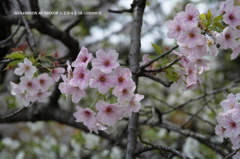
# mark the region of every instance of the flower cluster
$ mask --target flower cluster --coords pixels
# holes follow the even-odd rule
[[[30,62],[28,58],[25,58],[23,64],[22,62],[18,63],[19,67],[15,69],[14,73],[17,75],[22,76],[20,79],[20,83],[18,84],[11,82],[10,83],[12,88],[11,93],[11,94],[16,96],[20,105],[28,106],[31,102],[36,102],[34,101],[42,102],[46,102],[47,98],[51,95],[51,92],[47,92],[50,86],[54,84],[54,82],[52,78],[46,73],[41,74],[35,78],[34,75],[37,71],[37,67],[33,66],[31,60]],[[24,76],[21,75],[25,74],[24,75]]]
[[[91,132],[93,131],[98,133],[98,130],[105,130],[106,132],[107,126],[113,126],[117,121],[122,119],[124,115],[128,114],[130,116],[132,112],[138,112],[141,106],[140,102],[145,96],[133,93],[136,87],[131,77],[132,75],[131,71],[127,68],[122,69],[117,61],[118,57],[118,53],[114,50],[112,50],[107,53],[102,50],[96,51],[96,58],[93,58],[92,53],[89,53],[87,48],[82,47],[80,52],[75,61],[71,64],[67,62],[67,75],[61,75],[63,82],[60,83],[59,88],[62,93],[68,96],[68,94],[72,95],[72,103],[78,103],[81,99],[81,98],[86,96],[85,91],[84,91],[88,86],[91,88],[96,88],[98,91],[98,96],[96,104],[93,110],[91,105],[91,107],[84,108],[77,106],[77,112],[74,113],[74,117],[76,118],[76,122],[81,122],[88,127]],[[109,94],[109,98],[113,98],[112,95],[116,97],[117,99],[115,103],[108,103],[104,100],[100,100],[101,97],[105,97]],[[92,67],[91,71],[88,69],[88,65],[91,61]]]
[[[166,25],[169,30],[167,34],[168,38],[175,38],[180,48],[180,52],[174,51],[172,52],[181,58],[180,63],[181,68],[179,73],[180,77],[177,83],[184,81],[185,85],[186,86],[184,90],[195,87],[199,83],[201,83],[201,79],[200,75],[204,72],[209,69],[208,65],[209,61],[203,58],[209,51],[210,55],[215,56],[218,54],[218,50],[215,44],[220,44],[220,49],[227,49],[229,48],[233,50],[231,57],[231,59],[235,59],[240,52],[240,47],[239,43],[240,33],[239,26],[240,28],[240,6],[234,6],[233,0],[228,0],[225,2],[220,3],[220,10],[219,8],[220,15],[216,16],[215,10],[211,9],[205,14],[200,15],[199,10],[195,8],[194,4],[187,4],[184,11],[178,13],[173,20],[166,21]],[[229,25],[226,27],[219,23],[218,21],[223,19],[224,24]],[[218,26],[222,29],[216,27]]]
[[[221,112],[217,118],[217,120],[219,124],[215,128],[215,133],[221,137],[221,140],[223,140],[223,138],[230,138],[230,139],[232,143],[233,144],[232,149],[239,149],[240,147],[240,102],[239,104],[240,97],[240,93],[236,94],[236,96],[232,93],[228,95],[226,100],[224,100],[220,103],[221,107],[225,110],[222,112]],[[240,158],[240,152],[238,152],[233,158],[233,159],[237,159]]]

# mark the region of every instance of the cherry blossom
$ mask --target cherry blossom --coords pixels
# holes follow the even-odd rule
[[[182,12],[184,11],[178,13],[177,16],[180,20],[181,18],[182,23],[186,26],[188,25],[192,25],[193,26],[198,24],[198,22],[199,14],[200,14],[198,9],[196,9],[194,4],[190,3],[191,4],[187,4],[185,8],[185,12]]]
[[[51,85],[55,84],[54,83],[53,79],[50,77],[49,76],[47,73],[44,73],[40,75],[37,77],[37,82],[39,86],[40,90],[45,91],[47,91]]]
[[[96,113],[92,110],[89,108],[84,109],[78,106],[76,107],[77,111],[78,112],[76,112],[72,115],[76,118],[76,122],[82,122],[85,124],[83,125],[90,126],[96,125],[96,116],[95,118]]]
[[[228,23],[229,27],[235,28],[236,26],[240,24],[240,6],[233,7],[235,6],[233,5],[228,5],[225,10],[226,13],[223,16],[223,20],[227,25]]]
[[[102,50],[100,50],[96,52],[96,54],[97,58],[92,61],[92,66],[95,68],[100,68],[100,70],[104,73],[108,74],[112,72],[112,69],[114,69],[118,67],[119,65],[120,64],[116,61],[118,57],[118,52],[117,54],[115,50],[112,50],[107,53]]]
[[[61,67],[56,68],[52,69],[52,77],[54,81],[58,81],[60,78],[60,74],[65,72],[65,69]]]
[[[33,95],[37,93],[39,90],[39,88],[36,80],[34,79],[30,79],[25,76],[23,76],[20,78],[20,82],[21,81],[19,85],[19,89],[24,90],[26,90],[29,95]]]
[[[88,81],[90,80],[92,76],[91,71],[86,69],[86,65],[85,64],[81,64],[76,67],[75,68],[73,72],[73,77],[70,81],[71,84],[74,85],[79,85],[79,86],[82,90],[86,89],[88,85]]]
[[[110,132],[106,129],[108,128],[101,123],[97,122],[96,123],[95,125],[89,125],[88,128],[90,131],[91,134],[93,130],[96,134],[98,134],[98,130],[105,131],[108,135]]]
[[[116,104],[118,103],[113,104],[109,104],[104,101],[98,101],[96,104],[96,108],[99,112],[97,114],[97,121],[98,121],[105,125],[112,126],[119,120],[121,120],[123,117],[125,110],[126,107],[121,105]]]
[[[128,116],[129,114],[129,118],[131,116],[132,112],[136,112],[135,113],[139,111],[141,107],[141,103],[140,102],[144,97],[144,95],[136,94],[134,94],[130,100],[127,106],[127,111],[126,109]]]
[[[92,77],[93,75],[94,79],[90,79],[89,85],[91,88],[95,88],[97,87],[99,92],[102,94],[106,94],[109,91],[110,87],[114,87],[116,85],[116,81],[112,76],[111,74],[106,74],[102,72],[101,72],[100,68],[92,68],[91,73],[92,71]]]
[[[220,2],[219,5],[220,6],[219,9],[219,13],[221,14],[225,14],[226,12],[226,8],[229,6],[234,6],[234,0],[228,0],[224,2]]]
[[[134,82],[130,82],[129,84],[124,86],[120,88],[121,87],[115,87],[113,90],[113,94],[118,97],[118,103],[122,104],[126,101],[130,101],[130,100],[134,94],[135,93],[133,93],[136,87],[135,83]]]
[[[215,56],[217,56],[218,52],[218,49],[214,43],[213,39],[210,37],[209,38],[207,41],[207,48],[210,54],[210,55]]]
[[[117,67],[113,73],[113,78],[117,79],[117,81],[116,79],[117,83],[116,85],[120,88],[130,84],[133,82],[131,77],[132,75],[131,70],[127,68],[122,69],[119,67]]]
[[[33,102],[37,100],[39,101],[37,102],[43,102],[43,103],[47,102],[48,97],[51,95],[51,92],[48,92],[40,91],[38,92],[32,96],[31,97],[31,101]]]
[[[230,109],[235,109],[233,108],[239,107],[240,109],[240,106],[238,100],[233,93],[229,94],[228,93],[227,99],[222,101],[223,102],[220,102],[221,107],[225,110],[223,111],[226,111]]]
[[[177,17],[174,17],[174,20],[170,20],[166,22],[166,26],[167,26],[169,30],[167,34],[168,38],[175,38],[177,39],[181,33],[183,27],[182,24],[181,20]]]
[[[81,64],[84,63],[86,65],[93,60],[93,56],[92,53],[89,53],[87,48],[85,48],[84,45],[81,49],[81,50],[78,55],[76,60],[72,63],[72,67],[77,67]]]
[[[229,110],[226,112],[221,115],[223,116],[220,116],[221,120],[219,120],[219,124],[225,129],[224,134],[226,137],[232,137],[232,136],[234,137],[238,135],[239,135],[240,131],[239,118],[236,122],[235,118],[236,120],[236,115],[233,115],[233,113],[231,113],[238,109],[236,109],[233,111]]]
[[[234,29],[233,29],[230,27],[226,27],[223,31],[222,33],[218,33],[216,36],[216,40],[218,44],[219,43],[220,44],[220,48],[225,49],[232,48],[230,49],[235,49],[238,45],[236,39],[237,38],[239,37],[238,31]]]
[[[189,47],[187,48],[192,48],[196,46],[197,45],[202,45],[203,43],[203,36],[201,35],[201,31],[199,30],[197,26],[186,25],[185,27],[185,31],[183,31],[181,35],[180,35],[178,39],[178,43],[183,43],[187,45]]]
[[[78,86],[74,86],[69,84],[68,86],[67,84],[66,91],[67,94],[71,94],[72,96],[72,102],[74,103],[78,103],[81,99],[81,98],[86,96],[85,92]]]
[[[30,100],[29,95],[25,92],[27,91],[25,91],[18,87],[20,86],[12,82],[10,82],[11,88],[12,86],[11,94],[17,97],[18,101],[18,104],[21,105],[28,106],[30,104]]]
[[[21,63],[18,63],[19,68],[16,68],[14,72],[15,74],[20,76],[24,74],[22,73],[25,73],[25,76],[30,79],[32,78],[34,74],[37,70],[35,66],[33,66],[31,61],[28,60],[28,58],[25,58],[24,61],[24,63],[20,62]]]
[[[231,55],[231,60],[236,59],[240,52],[240,41],[238,41],[238,45],[233,51]]]

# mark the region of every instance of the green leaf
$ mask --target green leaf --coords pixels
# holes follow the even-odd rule
[[[163,52],[160,46],[156,44],[151,43],[154,48],[159,55],[161,55]]]
[[[156,58],[157,56],[148,55],[148,59],[149,58],[152,60]]]
[[[199,17],[201,20],[205,21],[206,19],[206,15],[204,14],[200,14]]]
[[[207,21],[210,22],[212,14],[211,14],[210,10],[208,10],[207,17]]]
[[[179,77],[178,72],[177,74],[174,70],[173,72],[173,69],[169,69],[165,70],[165,71],[167,78],[176,83],[178,81]]]
[[[4,70],[5,70],[15,67],[18,63],[23,62],[23,59],[19,60],[17,60],[10,62]]]
[[[6,56],[5,58],[12,59],[24,59],[26,57],[22,52],[18,51],[16,52],[14,52]]]
[[[223,19],[223,15],[220,15],[216,17],[212,20],[215,22],[219,21]]]
[[[222,29],[225,29],[225,25],[224,27],[220,22],[215,22],[213,25],[218,27]]]

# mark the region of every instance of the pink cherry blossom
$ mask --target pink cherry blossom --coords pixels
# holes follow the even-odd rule
[[[239,135],[240,131],[239,118],[236,122],[235,118],[236,119],[232,112],[235,112],[231,110],[229,110],[226,112],[221,114],[223,115],[218,118],[221,118],[221,120],[219,120],[219,124],[225,129],[224,134],[226,137],[234,137],[238,135]]]
[[[210,54],[210,55],[215,56],[217,56],[218,52],[218,49],[214,43],[213,39],[210,37],[209,38],[207,41],[207,48]]]
[[[25,76],[23,76],[20,78],[20,82],[21,81],[19,85],[19,89],[24,90],[26,90],[29,95],[33,95],[37,93],[39,90],[39,89],[36,79],[30,79]]]
[[[113,90],[113,94],[118,97],[118,103],[122,104],[126,101],[130,101],[130,100],[134,94],[135,93],[133,93],[136,88],[136,86],[134,82],[133,81],[127,85],[124,86],[120,88],[121,87],[115,87]]]
[[[24,74],[22,73],[25,73],[25,76],[30,79],[32,78],[34,74],[37,70],[35,66],[33,66],[31,61],[28,60],[28,58],[25,58],[24,61],[24,63],[18,63],[19,68],[16,68],[14,72],[15,74],[20,76]]]
[[[237,38],[239,37],[238,31],[234,29],[233,29],[230,27],[226,27],[223,31],[222,33],[218,33],[216,36],[216,42],[220,44],[220,48],[225,49],[232,48],[230,49],[235,49],[238,45],[236,39]]]
[[[92,110],[89,108],[84,109],[78,106],[76,107],[77,111],[78,112],[76,112],[72,115],[76,118],[76,122],[82,122],[85,124],[83,125],[90,126],[96,125],[96,116],[95,118],[96,113]]]
[[[69,84],[70,86],[68,79],[67,81],[66,75],[61,74],[61,79],[62,77],[63,82],[60,83],[58,89],[59,87],[60,92],[66,94],[67,97],[67,88]]]
[[[106,94],[109,90],[111,86],[112,87],[116,86],[116,79],[113,78],[111,74],[106,74],[102,72],[101,72],[100,68],[92,68],[91,73],[92,71],[92,77],[93,75],[94,79],[90,79],[89,85],[91,88],[95,88],[97,87],[99,92],[102,94]]]
[[[120,88],[124,86],[124,85],[128,85],[131,84],[132,80],[132,74],[130,69],[126,68],[123,69],[119,67],[117,67],[114,72],[113,74],[113,78],[117,79],[117,81],[116,79],[117,83],[116,85]]]
[[[234,5],[228,5],[225,10],[226,12],[223,16],[223,20],[227,25],[228,23],[229,27],[235,28],[238,25],[240,25],[240,6],[235,6],[234,8]]]
[[[233,50],[232,54],[231,55],[231,60],[236,59],[238,56],[240,52],[240,39],[238,42],[238,46],[234,49]]]
[[[73,72],[73,77],[70,81],[71,84],[74,85],[79,85],[79,87],[83,90],[87,88],[88,84],[88,82],[92,76],[91,71],[86,69],[86,65],[85,64],[81,64],[76,67],[75,68]]]
[[[71,94],[72,96],[72,102],[74,103],[78,103],[81,99],[81,98],[86,96],[85,92],[78,86],[74,86],[69,84],[68,86],[67,84],[66,91],[67,94]]]
[[[118,59],[118,52],[117,54],[115,50],[112,50],[107,53],[105,51],[101,50],[97,51],[96,54],[97,58],[92,61],[92,66],[95,68],[100,68],[100,70],[104,73],[108,74],[112,72],[112,69],[118,68],[119,64],[116,60]]]
[[[47,73],[44,73],[40,75],[37,77],[37,82],[39,86],[39,88],[43,91],[47,91],[51,85],[55,84],[54,83],[53,79],[50,77],[49,76]]]
[[[240,107],[238,100],[233,93],[229,94],[228,93],[227,99],[222,101],[223,102],[220,102],[221,107],[225,110],[223,111],[225,111],[236,108],[236,107]]]
[[[224,131],[227,130],[220,125],[216,125],[215,129],[215,133],[221,137],[221,141],[222,143],[224,136],[225,138]]]
[[[209,60],[200,58],[198,59],[196,59],[192,61],[189,65],[194,66],[192,67],[196,70],[198,70],[198,74],[201,74],[206,71],[210,69],[208,65],[206,64],[210,62]]]
[[[232,143],[233,144],[232,149],[239,149],[240,147],[240,136],[239,135],[235,137],[230,137],[230,139]]]
[[[190,64],[187,68],[186,73],[187,77],[186,80],[187,84],[188,84],[192,83],[197,82],[197,72]]]
[[[96,104],[96,108],[99,112],[97,114],[97,121],[98,121],[105,125],[112,126],[119,120],[121,120],[123,117],[125,110],[126,107],[121,105],[115,104],[109,104],[104,101],[98,101]]]
[[[199,83],[197,80],[196,82],[188,83],[184,89],[182,89],[183,92],[189,90],[189,89],[193,90],[196,89]]]
[[[132,112],[136,112],[135,113],[139,111],[141,107],[141,103],[140,102],[144,97],[144,95],[136,94],[134,94],[134,97],[133,95],[127,106],[127,111],[126,109],[128,116],[129,114],[129,118],[131,116]]]
[[[219,13],[221,14],[225,14],[226,13],[226,9],[230,4],[230,6],[234,6],[234,0],[228,0],[224,2],[221,1],[219,4],[220,8],[219,6]]]
[[[195,24],[195,27],[198,23],[199,14],[200,14],[198,9],[196,9],[194,4],[190,3],[191,4],[187,4],[185,8],[185,12],[179,12],[177,15],[178,18],[181,19],[182,22],[185,26],[190,25],[194,26]]]
[[[174,20],[170,20],[166,22],[166,26],[167,26],[169,30],[167,34],[168,38],[175,38],[177,39],[181,33],[183,25],[182,27],[182,25],[181,20],[176,17],[174,17]]]
[[[72,63],[72,67],[77,67],[81,64],[84,63],[86,65],[93,60],[93,56],[92,53],[89,53],[87,47],[86,49],[84,45],[81,49],[81,50],[78,55],[76,60]]]
[[[108,134],[110,134],[110,132],[106,129],[108,128],[101,123],[97,122],[96,123],[95,125],[91,125],[87,126],[91,134],[93,130],[96,134],[98,134],[98,130],[103,131],[104,131]]]
[[[30,100],[29,96],[26,91],[21,89],[21,88],[18,87],[20,86],[12,82],[10,82],[12,88],[11,93],[13,95],[17,97],[18,103],[20,105],[28,106],[30,104]]]
[[[142,62],[140,62],[140,66],[142,66],[146,64],[152,60],[148,57],[150,55],[144,54],[142,57]],[[152,66],[154,65],[151,65],[147,67],[144,69],[148,70],[152,69]]]
[[[37,102],[41,102],[46,103],[48,98],[51,94],[51,92],[46,92],[40,91],[38,92],[32,96],[31,97],[31,101],[33,102],[37,100],[39,101]]]
[[[178,43],[183,43],[189,47],[187,48],[192,48],[197,46],[195,45],[202,45],[204,41],[203,40],[203,34],[202,36],[201,32],[197,26],[187,25],[185,27],[185,31],[183,31],[181,35],[180,35],[178,39]]]
[[[58,81],[60,78],[60,74],[65,72],[65,69],[61,67],[56,68],[52,69],[52,77],[54,81]]]

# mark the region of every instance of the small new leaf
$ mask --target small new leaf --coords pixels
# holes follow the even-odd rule
[[[206,15],[204,14],[200,14],[199,17],[201,20],[205,21],[206,19]]]
[[[12,59],[24,59],[26,57],[22,52],[18,51],[16,52],[14,52],[6,56],[5,58]]]
[[[161,55],[163,52],[160,46],[156,44],[151,43],[154,48],[159,55]]]
[[[178,81],[179,77],[178,73],[177,73],[171,68],[166,70],[165,71],[167,78],[176,83]]]
[[[225,25],[224,27],[220,22],[216,22],[215,21],[214,26],[216,26],[222,29],[225,29]]]
[[[210,22],[212,14],[211,14],[210,10],[208,10],[207,17],[207,21]]]
[[[216,17],[212,20],[215,22],[219,21],[223,19],[223,15],[220,15]]]
[[[22,58],[21,60],[17,60],[10,62],[4,70],[11,69],[15,67],[16,67],[17,64],[24,61],[23,60]]]

